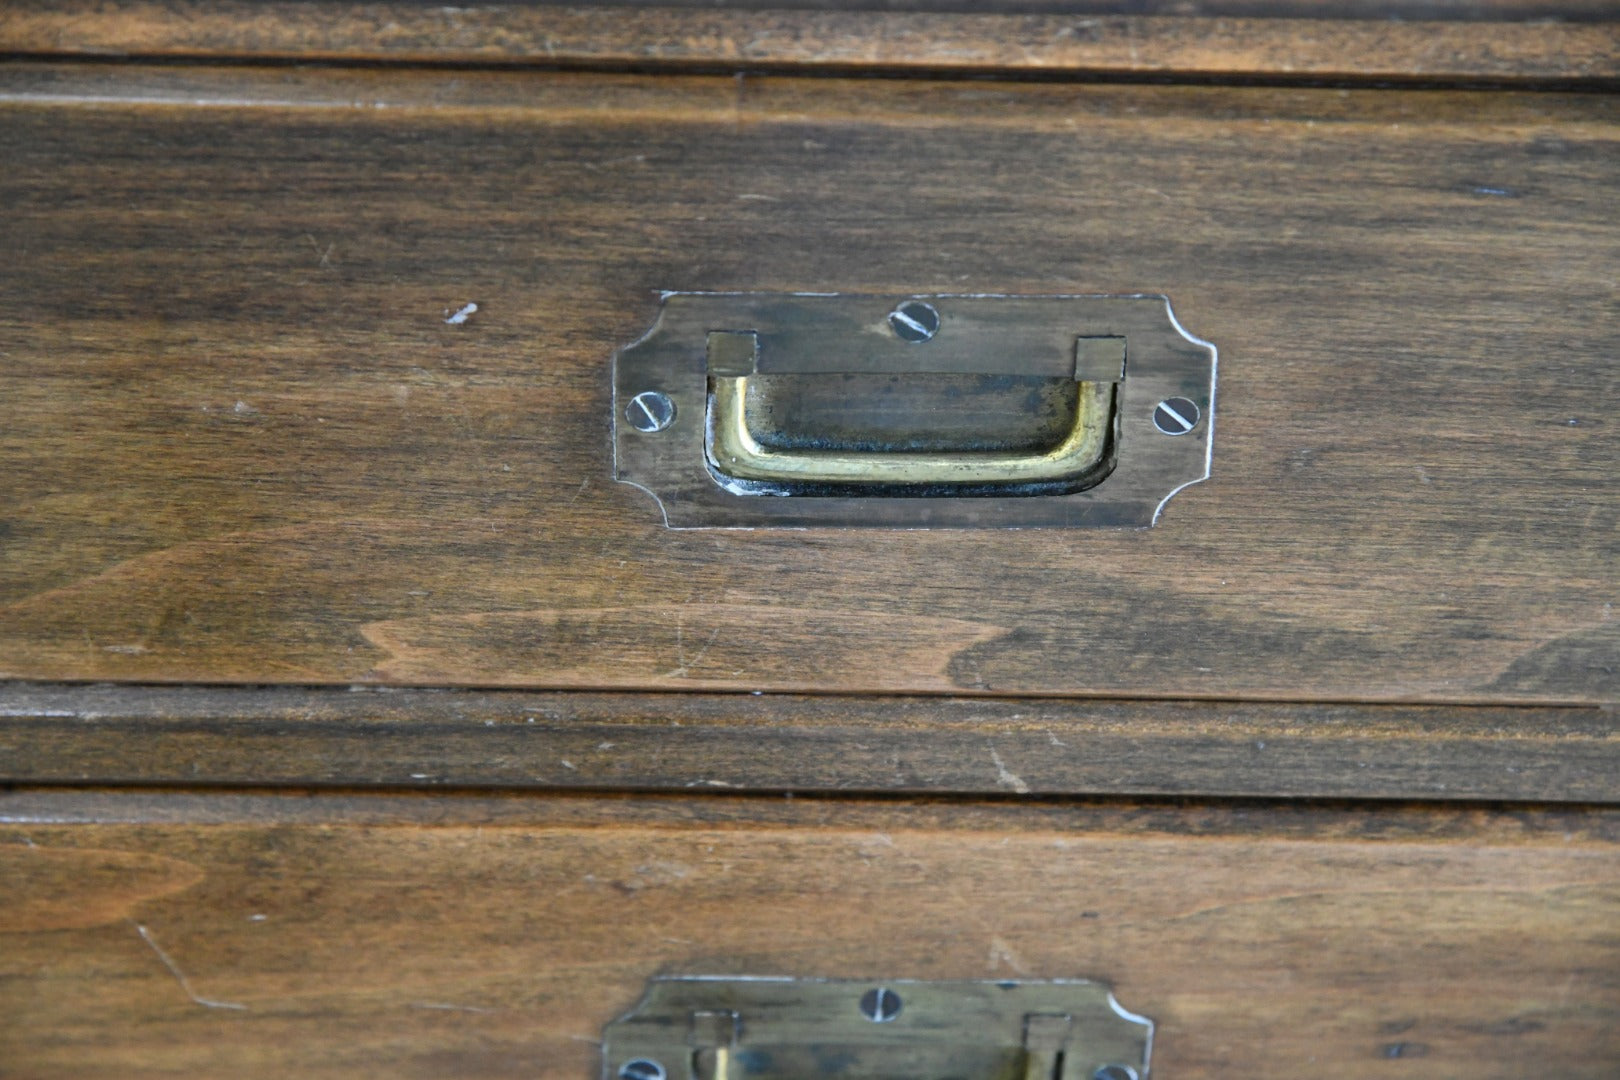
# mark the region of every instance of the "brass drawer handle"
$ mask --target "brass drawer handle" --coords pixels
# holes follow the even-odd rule
[[[877,983],[809,978],[663,976],[650,979],[641,1000],[629,1013],[608,1024],[603,1034],[603,1080],[800,1080],[835,1076],[854,1079],[959,1077],[974,1080],[1148,1080],[1154,1023],[1121,1007],[1105,985],[1082,980],[922,981],[898,980]]]
[[[670,527],[1148,527],[1174,493],[1208,476],[1216,359],[1214,347],[1182,331],[1163,296],[1058,296],[666,293],[655,326],[614,358],[614,476],[655,496]]]
[[[921,453],[810,451],[782,451],[763,447],[750,431],[746,416],[747,376],[711,376],[704,452],[711,466],[723,476],[745,481],[797,484],[859,484],[918,487],[994,484],[1001,485],[1077,482],[1104,464],[1115,392],[1112,385],[1086,382],[1079,384],[1075,422],[1065,439],[1046,452],[1024,454],[1001,452]]]

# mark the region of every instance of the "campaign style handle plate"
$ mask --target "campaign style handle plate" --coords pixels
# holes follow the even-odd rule
[[[1022,296],[667,293],[654,328],[616,356],[614,372],[615,478],[652,493],[673,528],[844,527],[930,528],[1152,526],[1172,494],[1208,476],[1216,368],[1216,348],[1184,332],[1163,296]]]
[[[608,1024],[603,1035],[603,1080],[807,1080],[827,1076],[846,1080],[893,1080],[904,1077],[968,1080],[1147,1080],[1154,1024],[1123,1009],[1103,984],[1081,980],[1035,981],[867,981],[790,978],[660,977],[651,979],[641,1000],[627,1015]]]

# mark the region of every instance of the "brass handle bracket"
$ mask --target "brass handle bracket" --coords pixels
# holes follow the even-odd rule
[[[616,355],[614,369],[615,478],[652,493],[672,528],[854,526],[904,528],[1151,526],[1172,494],[1208,476],[1216,373],[1216,349],[1182,330],[1164,296],[1010,296],[667,293],[653,329]],[[1000,408],[1028,387],[1029,414],[1037,416],[1054,391],[1070,409],[1042,442],[999,445],[982,430],[953,447],[932,446],[927,425],[966,384],[986,387]],[[773,441],[755,430],[761,386],[819,382],[821,418],[845,404],[853,415],[880,411],[899,432],[883,447],[835,437],[844,425],[833,418],[824,437],[800,431]],[[940,394],[876,400],[899,380],[943,380]],[[775,412],[789,414],[816,393],[790,396]]]
[[[628,1014],[608,1024],[603,1035],[603,1080],[804,1080],[823,1076],[857,1080],[887,1080],[894,1077],[955,1077],[974,1080],[1148,1080],[1154,1023],[1123,1009],[1103,984],[1083,980],[939,981],[864,982],[849,980],[681,976],[650,979],[642,999]]]

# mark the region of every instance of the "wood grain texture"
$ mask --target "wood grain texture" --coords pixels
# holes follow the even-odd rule
[[[0,521],[0,674],[29,679],[483,685],[515,687],[949,693],[1569,704],[1620,700],[1620,451],[1607,403],[1620,397],[1614,267],[1620,259],[1616,101],[1599,95],[1071,86],[514,74],[86,68],[15,65],[0,69],[0,136],[10,256],[0,268]],[[865,291],[1168,292],[1184,325],[1223,350],[1213,479],[1176,497],[1157,529],[1137,532],[669,532],[645,494],[610,481],[608,359],[647,328],[660,288]],[[464,326],[445,325],[445,313],[471,300],[481,308]]]
[[[1619,832],[1615,813],[1468,812],[1420,808],[1318,817],[1291,808],[1000,807],[750,800],[509,800],[78,796],[22,792],[0,797],[0,878],[11,910],[72,912],[60,927],[37,917],[0,926],[0,1051],[10,1075],[47,1078],[435,1076],[586,1078],[598,1068],[593,1040],[653,973],[812,974],[858,978],[1091,977],[1111,982],[1121,1002],[1156,1019],[1155,1074],[1168,1078],[1609,1078],[1620,1055]],[[65,866],[128,865],[126,876],[64,874]]]
[[[747,10],[748,5],[668,7],[599,5],[256,2],[252,0],[11,0],[0,12],[0,52],[40,56],[65,55],[200,59],[219,58],[735,68],[813,67],[822,69],[1065,75],[1244,77],[1536,81],[1614,80],[1620,73],[1620,28],[1612,5],[1601,2],[1369,5],[1256,4],[1219,6],[1207,14],[1159,14],[1153,5],[1126,5],[1114,12],[1053,10],[1058,5],[1002,5],[1016,10],[905,11],[831,9]]]
[[[1610,710],[1140,702],[600,693],[12,686],[0,690],[0,782],[222,785],[385,785],[389,787],[968,793],[1011,795],[1138,794],[1620,803],[1620,724]]]

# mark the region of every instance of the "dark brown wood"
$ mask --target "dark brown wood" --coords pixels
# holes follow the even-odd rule
[[[19,0],[0,9],[0,297],[0,678],[0,708],[0,956],[0,1077],[598,1076],[596,1036],[657,972],[955,978],[1091,976],[1158,1022],[1156,1077],[1613,1077],[1620,1056],[1620,809],[1620,630],[1620,449],[1608,411],[1620,395],[1613,269],[1620,264],[1620,107],[1620,22],[1596,0],[1078,0],[843,0],[832,5],[479,5]],[[612,482],[608,357],[645,330],[663,289],[1170,293],[1184,325],[1223,349],[1213,481],[1182,493],[1153,532],[669,533],[644,494]],[[1304,802],[1129,801],[1142,796],[1310,797]],[[1258,86],[1073,85],[1155,78]],[[758,77],[757,70],[913,79]],[[1462,82],[1543,92],[1442,92]],[[942,81],[950,73],[1067,82]],[[1311,81],[1408,89],[1303,89]]]
[[[1608,1079],[1619,1056],[1620,815],[1613,812],[1490,812],[1411,807],[1375,813],[1261,807],[993,806],[720,799],[653,800],[130,796],[23,792],[0,797],[0,1048],[9,1074],[37,1078],[456,1076],[460,1078],[596,1076],[596,1036],[654,973],[815,974],[856,978],[1089,977],[1110,982],[1122,1003],[1157,1020],[1154,1074],[1170,1078],[1526,1077]]]
[[[931,792],[1018,795],[1139,794],[1620,802],[1620,744],[1613,712],[1599,709],[1474,708],[969,699],[511,692],[10,686],[0,693],[0,782],[187,784],[381,785],[438,789],[469,787],[642,790]]]
[[[1620,246],[1616,102],[1607,96],[505,74],[96,68],[13,65],[0,70],[0,199],[11,211],[0,281],[0,499],[0,675],[32,679],[465,685],[560,688],[959,693],[1597,705],[1620,699],[1620,450],[1607,403],[1620,398],[1620,327],[1608,316]],[[645,494],[610,481],[608,371],[611,352],[643,331],[666,288],[1168,292],[1184,325],[1222,348],[1213,480],[1179,494],[1156,530],[1116,532],[668,532]],[[481,308],[462,326],[444,316],[470,300]]]
[[[599,5],[256,2],[252,0],[10,0],[0,12],[0,51],[18,54],[189,58],[248,57],[266,59],[753,68],[807,65],[830,70],[952,71],[1034,75],[1165,75],[1235,77],[1538,81],[1614,80],[1620,72],[1614,7],[1603,0],[1463,3],[1311,3],[1296,1],[1199,5],[1131,4],[1068,11],[1045,3],[1000,5],[1014,10],[989,13],[964,1],[958,11],[847,10],[896,4],[835,4],[832,10],[779,10],[814,4],[692,6]]]

